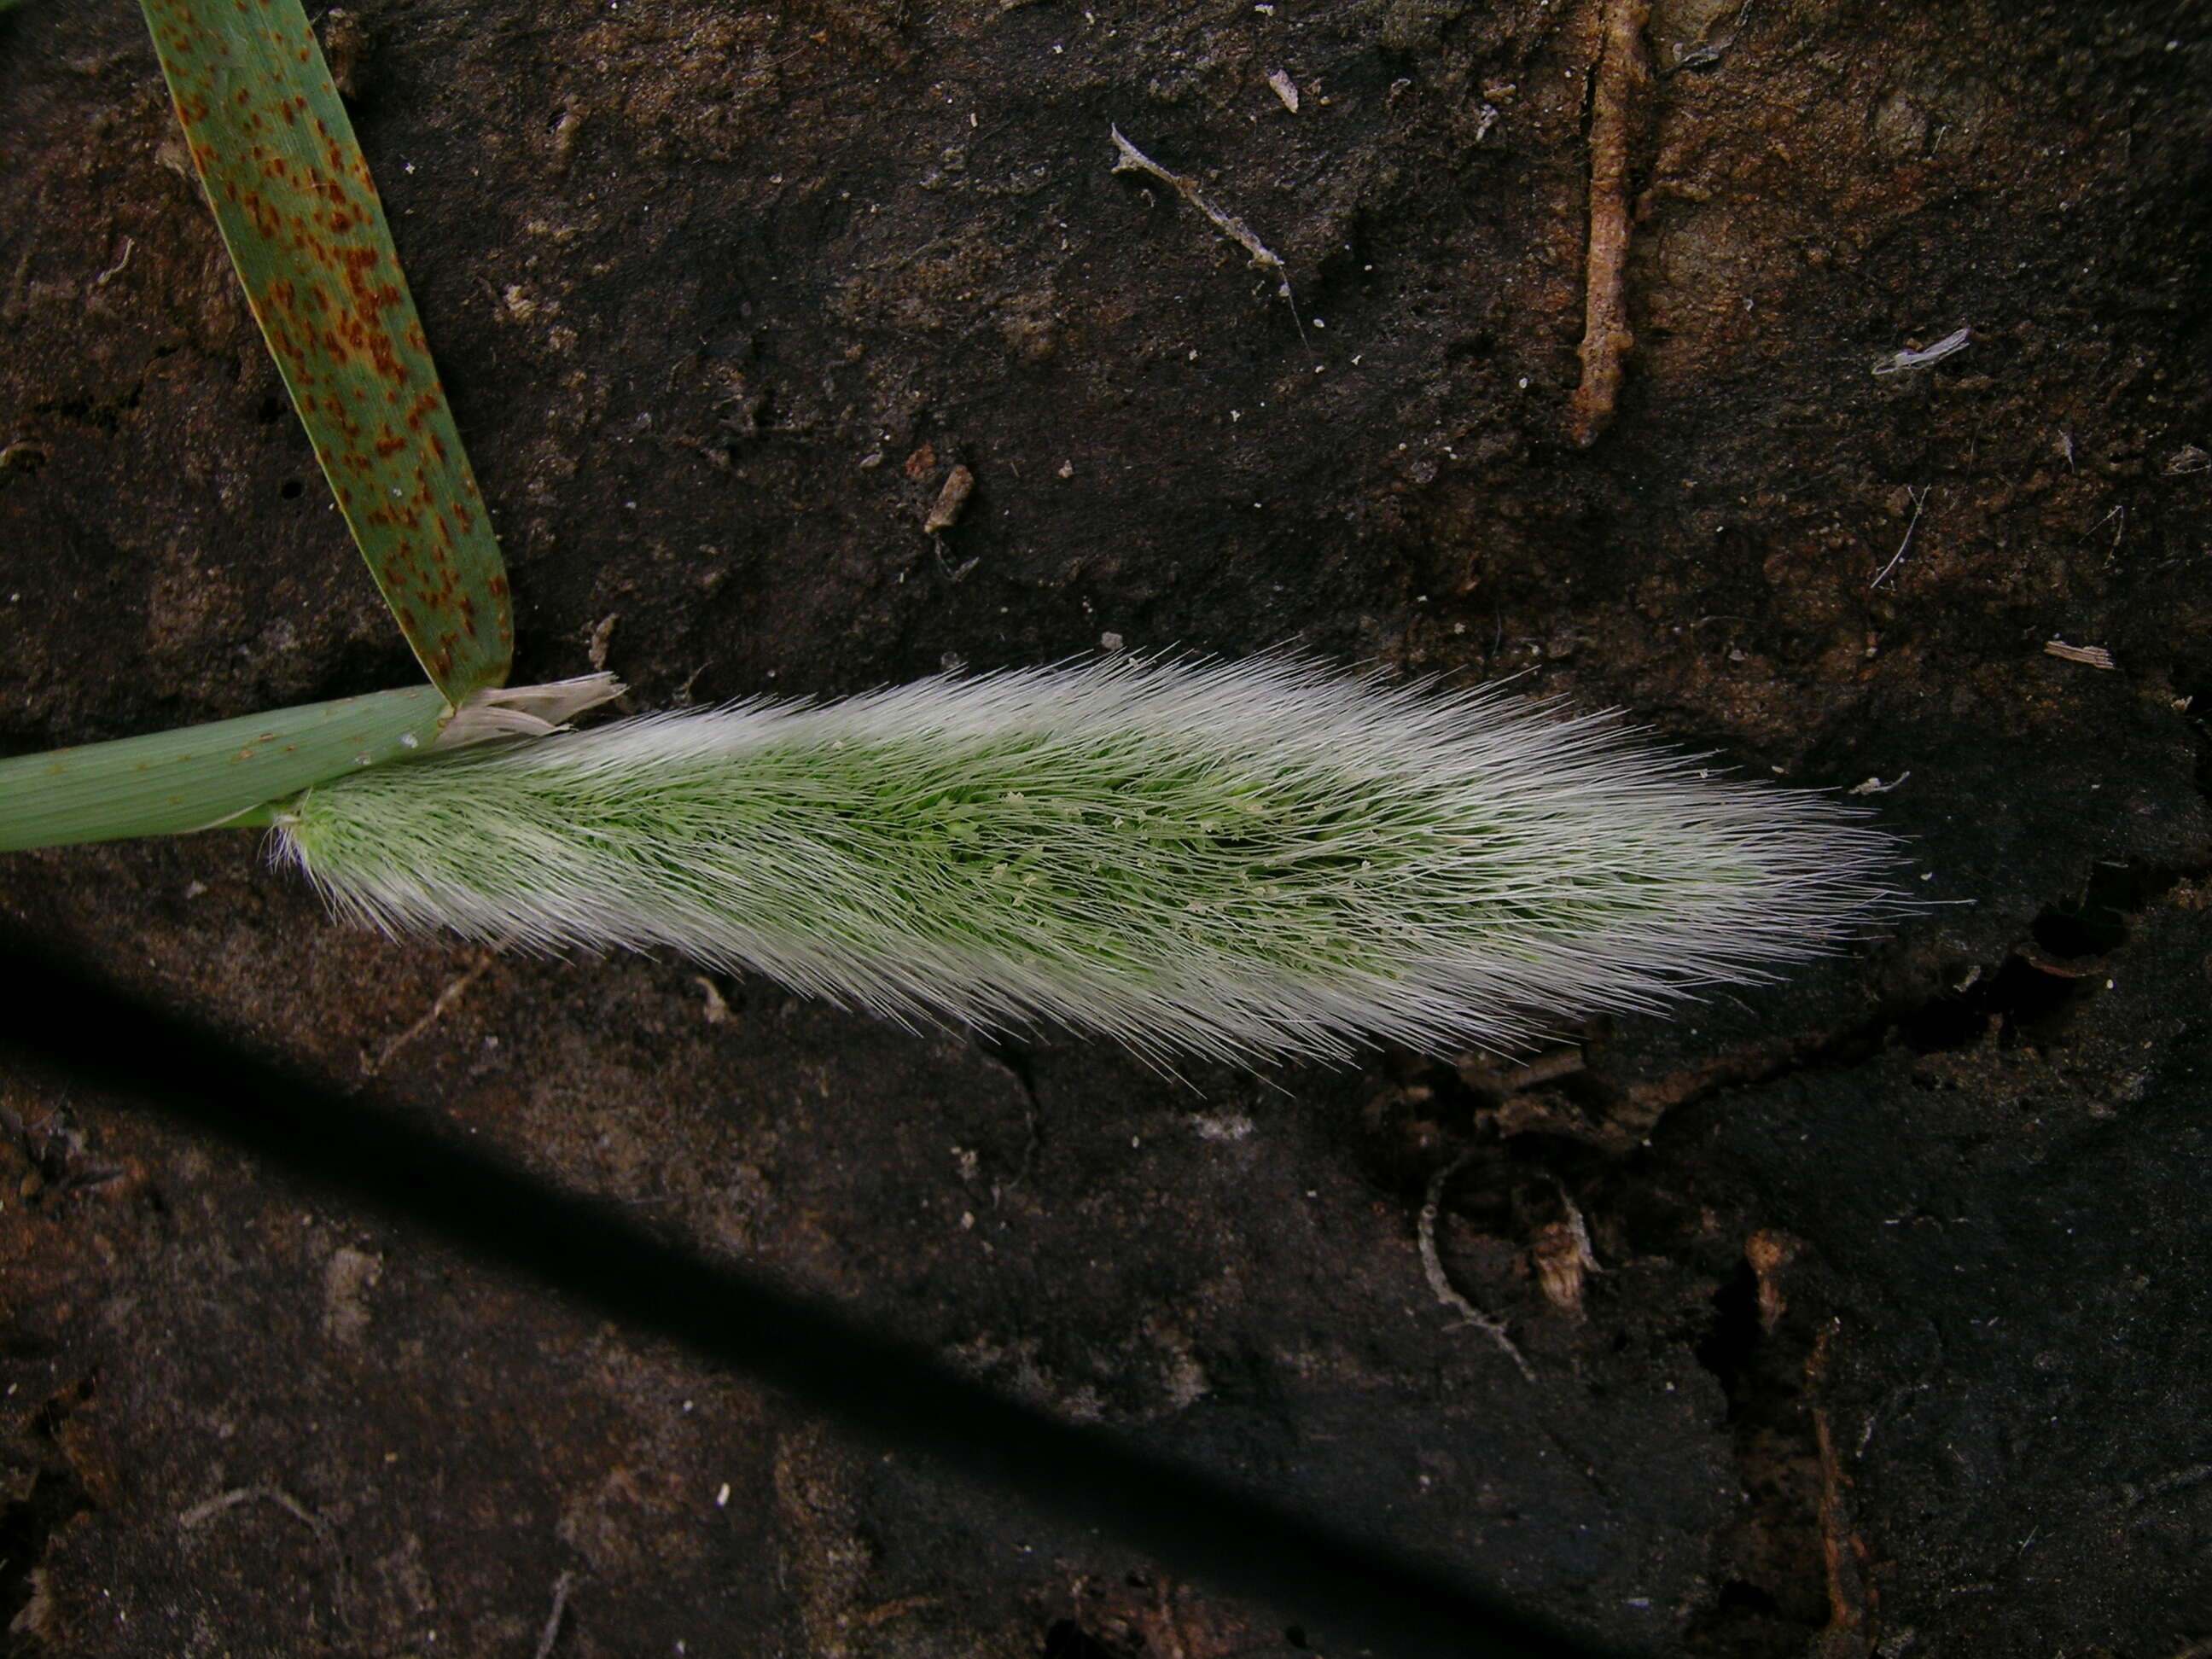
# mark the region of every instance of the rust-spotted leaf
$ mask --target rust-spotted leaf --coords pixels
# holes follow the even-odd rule
[[[407,639],[432,681],[451,702],[504,680],[511,655],[512,625],[503,563],[437,376],[373,179],[299,0],[141,0],[195,164],[251,305],[342,510]]]

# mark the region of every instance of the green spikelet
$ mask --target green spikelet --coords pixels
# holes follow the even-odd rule
[[[445,928],[495,945],[665,949],[891,1017],[991,1026],[1044,1016],[1158,1054],[1344,1055],[1362,1036],[1428,1047],[1525,1041],[1536,1013],[1649,1008],[1702,984],[1743,981],[1823,951],[1902,907],[1880,878],[1895,848],[1819,796],[1711,780],[1686,762],[1638,747],[1605,719],[1570,718],[1504,695],[1388,687],[1279,656],[1231,665],[1135,660],[918,683],[825,707],[758,702],[411,760],[318,785],[277,815],[283,850],[343,911],[398,933]]]

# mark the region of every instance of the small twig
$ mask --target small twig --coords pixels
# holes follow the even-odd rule
[[[1863,1550],[1854,1530],[1847,1492],[1851,1482],[1835,1449],[1827,1409],[1815,1403],[1811,1412],[1820,1479],[1817,1516],[1830,1614],[1826,1637],[1820,1652],[1857,1658],[1872,1654],[1874,1646],[1867,1588],[1861,1565]],[[1806,1365],[1805,1395],[1816,1400],[1824,1384],[1832,1341],[1840,1325],[1832,1319],[1819,1335]]]
[[[128,266],[136,244],[131,237],[125,235],[123,239],[121,255],[112,264],[96,276],[92,285],[95,288],[103,288]]]
[[[181,1512],[177,1518],[180,1529],[194,1530],[216,1516],[250,1500],[258,1499],[271,1504],[309,1528],[331,1556],[333,1573],[332,1608],[341,1624],[352,1627],[350,1576],[345,1553],[332,1524],[282,1489],[264,1485],[231,1489]]]
[[[180,1513],[178,1518],[179,1527],[187,1530],[195,1529],[216,1515],[252,1498],[265,1495],[261,1488],[242,1487],[231,1490],[204,1501]]]
[[[2108,551],[2106,562],[2108,567],[2122,544],[2126,527],[2127,509],[2125,504],[2116,504],[2093,528],[2093,532],[2101,530],[2103,524],[2117,520],[2112,548]]]
[[[1222,233],[1246,251],[1254,266],[1281,273],[1285,268],[1282,259],[1262,244],[1243,220],[1215,206],[1203,194],[1193,179],[1169,170],[1151,159],[1120,132],[1117,125],[1109,124],[1109,134],[1118,154],[1113,172],[1141,171],[1173,187]]]
[[[1869,591],[1879,589],[1903,560],[1911,546],[1932,486],[1923,486],[1916,492],[1908,488],[1907,493],[1913,503],[1913,514],[1898,550],[1869,585]]]
[[[1290,306],[1302,340],[1305,338],[1303,319],[1299,316],[1284,260],[1263,244],[1243,219],[1216,206],[1201,191],[1194,179],[1169,170],[1150,158],[1109,123],[1109,133],[1118,155],[1112,172],[1136,171],[1151,176],[1170,186],[1226,237],[1245,251],[1253,266],[1277,275],[1279,295]]]
[[[564,1571],[557,1576],[553,1587],[551,1607],[542,1630],[532,1659],[550,1659],[558,1638],[573,1581],[573,1573]]]
[[[330,1524],[283,1490],[269,1486],[248,1486],[232,1489],[199,1504],[179,1515],[179,1526],[188,1530],[195,1529],[216,1515],[256,1498],[276,1505],[313,1529],[324,1541],[331,1541]]]
[[[1845,791],[1846,795],[1864,796],[1887,793],[1895,790],[1912,775],[1909,769],[1894,779],[1886,782],[1877,775],[1872,775]]]
[[[1438,1254],[1435,1236],[1442,1194],[1447,1183],[1474,1158],[1475,1151],[1471,1147],[1435,1173],[1428,1183],[1417,1227],[1418,1244],[1427,1283],[1438,1301],[1486,1334],[1514,1363],[1526,1380],[1533,1384],[1537,1379],[1532,1367],[1510,1338],[1503,1324],[1485,1314],[1450,1284]]]
[[[1497,1069],[1500,1063],[1490,1056],[1475,1053],[1461,1056],[1455,1066],[1461,1078],[1471,1087],[1504,1099],[1584,1071],[1587,1063],[1579,1048],[1568,1048],[1546,1054],[1527,1063],[1504,1069]]]
[[[1869,1415],[1863,1427],[1853,1455],[1863,1458],[1884,1414],[1896,1406],[1917,1394],[1928,1391],[1932,1385],[1926,1382],[1901,1386],[1891,1391]],[[1981,970],[1978,966],[1954,989],[1961,993],[1979,980]]]
[[[909,1613],[941,1606],[945,1600],[944,1596],[928,1594],[909,1594],[879,1604],[875,1607],[850,1614],[845,1621],[845,1627],[851,1630],[869,1630]]]
[[[443,1017],[470,987],[488,970],[495,958],[489,952],[483,952],[466,971],[441,988],[428,1011],[400,1032],[387,1040],[374,1057],[363,1053],[361,1063],[363,1074],[374,1077],[402,1049]]]
[[[1569,1076],[1579,1074],[1587,1068],[1583,1051],[1577,1047],[1546,1055],[1504,1074],[1498,1080],[1498,1086],[1503,1094],[1514,1095]]]
[[[1570,404],[1569,436],[1579,446],[1589,446],[1603,432],[1613,413],[1625,359],[1634,341],[1626,319],[1625,291],[1632,219],[1626,189],[1632,98],[1647,78],[1641,38],[1648,11],[1646,0],[1606,0],[1600,58],[1591,104],[1585,332],[1579,350],[1583,373]]]
[[[2199,1485],[2212,1478],[2212,1464],[2196,1464],[2153,1480],[2139,1488],[2131,1483],[2124,1483],[2121,1489],[2125,1507],[2135,1508],[2151,1498]]]

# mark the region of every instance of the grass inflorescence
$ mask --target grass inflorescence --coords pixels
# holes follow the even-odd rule
[[[487,746],[371,769],[310,789],[277,816],[283,848],[341,909],[396,933],[442,928],[501,945],[667,949],[894,1018],[994,1026],[1042,1015],[1158,1054],[1344,1055],[1362,1035],[1428,1048],[1525,1041],[1538,1013],[1646,1009],[1699,985],[1743,981],[1832,947],[1900,908],[1882,875],[1899,860],[1893,843],[1823,796],[1712,779],[1687,761],[1640,746],[1607,717],[1572,717],[1504,694],[1389,686],[1278,655],[1232,665],[1133,659],[921,682],[824,706],[757,702],[708,712],[658,714],[523,744]]]

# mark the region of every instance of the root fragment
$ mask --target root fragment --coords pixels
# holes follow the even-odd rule
[[[1479,1309],[1451,1284],[1444,1270],[1436,1242],[1436,1227],[1443,1190],[1448,1182],[1474,1158],[1472,1148],[1435,1172],[1428,1184],[1417,1226],[1417,1239],[1425,1279],[1439,1303],[1460,1316],[1468,1324],[1482,1332],[1515,1364],[1525,1380],[1533,1384],[1537,1379],[1533,1368],[1511,1339],[1504,1324]]]
[[[1648,13],[1647,0],[1605,0],[1600,57],[1591,105],[1585,333],[1579,351],[1583,374],[1570,405],[1568,434],[1577,446],[1588,447],[1604,431],[1613,413],[1626,356],[1634,343],[1626,319],[1625,289],[1632,218],[1626,190],[1632,104],[1649,78],[1641,36]]]

